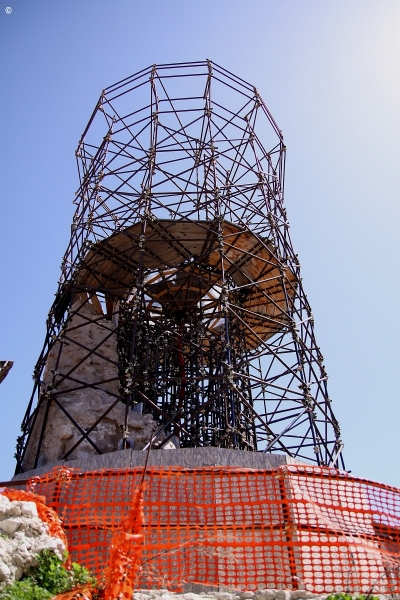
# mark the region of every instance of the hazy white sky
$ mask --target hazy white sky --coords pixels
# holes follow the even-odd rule
[[[71,202],[78,184],[73,151],[103,88],[151,64],[211,59],[257,87],[285,135],[288,151],[286,189],[286,205],[295,247],[302,263],[304,284],[315,316],[317,339],[325,357],[334,411],[342,426],[346,464],[354,474],[400,487],[399,298],[399,265],[400,15],[400,0],[115,0],[7,0],[0,10],[1,75],[1,222],[0,359],[16,360],[14,368],[0,388],[0,480],[12,476],[15,440],[30,395],[32,371],[44,338],[46,316],[56,290],[61,259],[68,240],[73,208]]]

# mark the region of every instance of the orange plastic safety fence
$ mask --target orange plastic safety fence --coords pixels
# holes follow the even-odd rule
[[[127,517],[122,520],[118,530],[113,533],[111,544],[109,566],[105,576],[106,583],[104,596],[106,600],[131,600],[137,579],[141,569],[142,548],[144,535],[142,534],[143,522],[143,496],[145,487],[143,482],[136,491],[133,498]]]
[[[174,467],[150,468],[146,476],[147,485],[143,501],[143,546],[138,537],[133,540],[129,577],[131,582],[137,569],[136,587],[146,588],[166,586],[177,590],[194,583],[241,590],[263,588],[305,588],[316,593],[338,591],[388,593],[400,593],[400,490],[370,481],[362,480],[326,467],[285,466],[275,470],[259,470],[217,467],[190,469]],[[140,535],[139,530],[124,531],[123,520],[131,513],[141,520],[137,494],[144,468],[80,472],[72,471],[61,486],[58,472],[51,472],[36,481],[36,490],[46,496],[49,505],[62,515],[72,557],[99,575],[109,564],[111,544],[122,549],[121,556],[129,556],[126,535]]]
[[[87,587],[81,587],[71,591],[56,595],[52,600],[92,600],[92,589]]]

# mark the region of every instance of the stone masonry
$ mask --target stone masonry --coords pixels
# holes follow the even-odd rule
[[[48,355],[44,377],[44,386],[54,386],[57,399],[84,431],[90,429],[96,422],[119,398],[117,339],[115,324],[97,313],[92,303],[84,300],[81,294],[71,308],[71,318],[61,341],[55,343]],[[54,401],[50,401],[47,423],[44,433],[40,465],[60,459],[82,436],[78,429]],[[117,451],[122,439],[121,428],[124,422],[126,407],[122,402],[118,401],[91,433],[90,437],[102,453]],[[142,449],[150,439],[154,423],[151,414],[142,415],[129,409],[128,416],[129,437],[135,449]],[[33,428],[24,463],[24,470],[31,470],[34,465],[36,450],[41,434],[48,400],[44,400]],[[69,456],[68,460],[82,459],[98,453],[88,441],[83,440]],[[99,346],[95,354],[89,352]],[[94,387],[83,387],[88,384]]]

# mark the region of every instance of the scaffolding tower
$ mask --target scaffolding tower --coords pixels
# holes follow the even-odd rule
[[[46,337],[34,374],[35,383],[17,444],[17,472],[43,465],[43,448],[59,413],[76,434],[57,457],[66,461],[82,444],[98,454],[131,446],[130,414],[151,415],[153,426],[149,442],[157,448],[212,446],[251,451],[281,453],[322,465],[344,468],[339,425],[332,411],[323,357],[315,339],[313,314],[302,285],[299,260],[292,246],[283,198],[284,190],[285,148],[282,134],[256,88],[210,61],[155,65],[104,89],[76,150],[80,182],[69,244],[63,259],[57,294],[48,316]],[[112,446],[102,446],[100,433],[117,407],[121,422]],[[85,412],[84,424],[74,409],[77,397]]]

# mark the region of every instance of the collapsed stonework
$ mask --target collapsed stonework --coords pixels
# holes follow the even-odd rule
[[[49,536],[46,524],[39,518],[35,502],[26,501],[10,500],[0,493],[0,588],[22,578],[32,567],[37,565],[37,556],[42,550],[50,549],[61,559],[66,548],[61,538]]]
[[[56,389],[55,398],[83,430],[88,432],[107,411],[107,414],[95,428],[89,432],[90,437],[102,454],[119,450],[122,438],[121,427],[124,423],[126,407],[120,400],[116,324],[104,317],[91,301],[87,300],[86,294],[78,294],[70,310],[71,317],[60,341],[56,341],[48,355],[43,379],[44,389],[51,392],[53,385]],[[44,394],[28,445],[23,467],[25,471],[34,468],[36,453],[40,438],[43,435],[39,465],[60,459],[82,438],[82,434],[49,394]],[[143,415],[128,408],[128,425],[130,446],[138,450],[142,449],[150,439],[154,424],[151,414]],[[99,453],[88,441],[84,440],[68,455],[68,460],[80,459]],[[47,422],[43,433],[43,426],[47,410]]]

